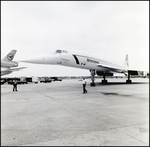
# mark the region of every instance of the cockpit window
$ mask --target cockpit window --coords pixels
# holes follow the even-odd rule
[[[65,50],[63,50],[63,53],[67,53],[67,51]]]
[[[56,50],[56,53],[62,53],[62,50]]]
[[[56,53],[60,53],[58,54],[63,53],[67,53],[67,51],[65,50],[56,50],[55,54]]]

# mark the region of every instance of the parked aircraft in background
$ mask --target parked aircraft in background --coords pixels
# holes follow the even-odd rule
[[[13,68],[11,67],[17,67],[18,66],[18,62],[14,61],[12,61],[17,51],[18,50],[13,50],[7,54],[1,61],[1,76],[12,73],[12,72],[17,71],[21,69],[25,68],[27,67]]]
[[[99,76],[103,76],[104,80],[103,78],[102,83],[107,83],[106,76],[113,76],[113,73],[122,73],[129,77],[128,78],[126,81],[127,83],[131,83],[130,76],[133,75],[138,75],[142,76],[146,74],[148,74],[147,73],[143,71],[133,70],[129,69],[129,63],[128,56],[127,54],[124,63],[125,64],[120,65],[101,59],[97,58],[97,57],[87,53],[82,52],[63,50],[56,50],[55,53],[51,54],[42,55],[42,56],[35,57],[25,60],[19,61],[22,62],[32,63],[39,64],[55,64],[60,65],[73,67],[78,68],[86,69],[90,71],[91,72],[92,80],[91,86],[95,86],[94,79],[95,74],[97,74]]]

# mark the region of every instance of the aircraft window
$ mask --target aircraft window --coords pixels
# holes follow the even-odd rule
[[[63,53],[67,53],[67,51],[65,50],[63,50]]]
[[[56,53],[62,53],[62,50],[56,50]]]

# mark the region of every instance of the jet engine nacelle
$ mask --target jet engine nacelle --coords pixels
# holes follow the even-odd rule
[[[127,72],[131,75],[137,75],[143,77],[149,76],[148,75],[149,73],[145,71],[138,71],[130,70]]]
[[[143,72],[138,72],[138,73],[140,76],[145,78],[146,77],[150,74],[149,73],[145,71],[141,71]]]
[[[113,73],[111,73],[100,71],[96,71],[96,74],[99,76],[105,76],[103,75],[108,76],[113,76]]]

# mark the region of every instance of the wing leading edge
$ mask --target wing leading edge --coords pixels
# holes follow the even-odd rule
[[[18,71],[22,69],[26,68],[28,67],[21,67],[17,68],[12,68],[14,69],[7,68],[1,69],[1,76],[9,74],[15,71]]]

